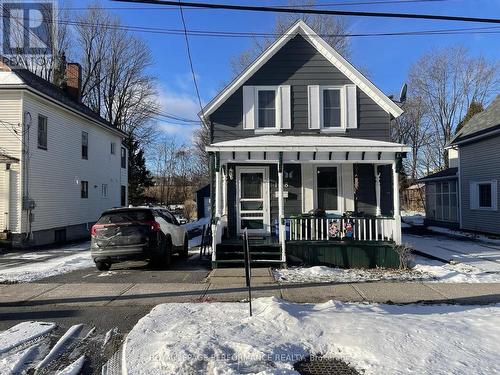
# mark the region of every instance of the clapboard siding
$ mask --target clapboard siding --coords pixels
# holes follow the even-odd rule
[[[296,135],[319,134],[319,130],[308,130],[308,108],[307,85],[343,85],[352,83],[349,79],[328,61],[300,35],[294,38],[279,51],[250,78],[246,81],[245,85],[291,85],[292,114],[292,129],[282,131],[281,135]],[[251,130],[243,130],[242,122],[243,110],[243,100],[242,87],[235,92],[210,116],[212,127],[213,142],[217,142],[255,136],[255,132]],[[358,89],[358,129],[350,129],[344,134],[335,134],[335,136],[343,136],[388,141],[390,140],[390,116],[363,92]]]
[[[500,153],[498,147],[500,140],[500,135],[487,137],[478,142],[462,145],[459,148],[460,178],[460,190],[462,209],[461,208],[462,220],[462,228],[465,229],[500,234],[500,186],[496,187],[498,195],[497,200],[499,204],[497,211],[479,210],[470,209],[470,184],[474,182],[496,180],[500,183]]]
[[[0,152],[21,160],[22,146],[22,91],[9,91],[7,92],[0,92],[0,119],[2,122],[0,125]],[[5,171],[5,164],[0,164],[1,171],[0,172],[0,231],[8,228],[13,231],[19,230],[21,217],[20,216],[22,191],[21,193],[20,164],[11,164],[11,172]],[[5,220],[7,211],[9,214],[9,222],[7,226]],[[10,186],[7,186],[7,174],[10,173]]]
[[[29,167],[29,178],[30,196],[36,203],[34,214],[33,231],[69,226],[96,221],[103,210],[120,205],[120,185],[127,185],[126,171],[120,168],[120,153],[121,137],[115,133],[60,107],[33,94],[27,92],[24,97],[24,110],[32,113],[33,125],[30,130],[30,146],[31,161]],[[47,151],[37,148],[37,119],[39,114],[47,116],[48,130]],[[89,141],[88,161],[81,158],[82,131],[88,132]],[[80,184],[81,180],[88,181],[89,191],[89,199],[81,199],[80,194]],[[108,184],[108,198],[102,197],[102,184]],[[111,142],[116,143],[116,152],[113,156],[110,151]]]

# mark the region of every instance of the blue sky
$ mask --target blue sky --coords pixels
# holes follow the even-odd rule
[[[500,34],[482,34],[421,36],[351,37],[352,63],[368,71],[371,80],[385,93],[397,93],[407,77],[409,67],[423,54],[431,49],[454,44],[461,44],[467,47],[473,55],[482,55],[491,60],[500,60]],[[194,119],[199,110],[187,58],[184,36],[146,33],[137,33],[150,45],[154,58],[154,65],[149,72],[158,77],[163,111]],[[203,103],[208,102],[231,78],[230,60],[253,44],[250,38],[199,37],[190,36],[193,60]],[[430,2],[411,2],[403,4],[352,5],[337,8],[362,11],[378,11],[459,15],[475,17],[500,17],[500,0],[445,0]],[[270,13],[256,13],[216,10],[184,9],[188,29],[222,31],[272,32],[275,14]],[[125,25],[180,29],[182,25],[178,8],[138,5],[102,0],[101,5],[107,8],[140,8],[136,9],[114,9],[110,11],[119,16]],[[500,25],[438,21],[350,17],[351,33],[367,33],[497,26],[500,32]],[[163,123],[158,123],[159,129],[189,143],[193,127]],[[265,5],[287,5],[287,0],[205,0],[203,1]],[[91,1],[62,1],[60,7],[79,7]],[[354,3],[362,0],[318,0],[317,3]]]

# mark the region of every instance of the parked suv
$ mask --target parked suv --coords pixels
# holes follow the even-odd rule
[[[168,210],[161,208],[139,207],[132,208],[118,208],[105,211],[91,230],[91,255],[98,270],[109,270],[112,263],[128,260],[148,260],[153,266],[169,267],[173,253],[177,253],[184,258],[188,256],[188,235],[184,228],[180,226],[177,220]]]

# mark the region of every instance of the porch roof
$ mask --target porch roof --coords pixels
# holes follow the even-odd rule
[[[15,164],[19,162],[19,159],[0,152],[0,164]]]
[[[264,135],[262,136],[250,137],[214,143],[206,148],[207,151],[314,151],[339,151],[346,152],[353,151],[368,152],[372,151],[387,152],[409,152],[411,148],[403,144],[381,141],[346,137],[330,136],[293,136],[271,135]]]

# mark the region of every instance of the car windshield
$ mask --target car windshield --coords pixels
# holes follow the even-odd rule
[[[150,221],[155,220],[150,210],[124,210],[120,211],[106,213],[101,216],[97,223],[100,224],[111,224],[127,222],[139,222]]]

